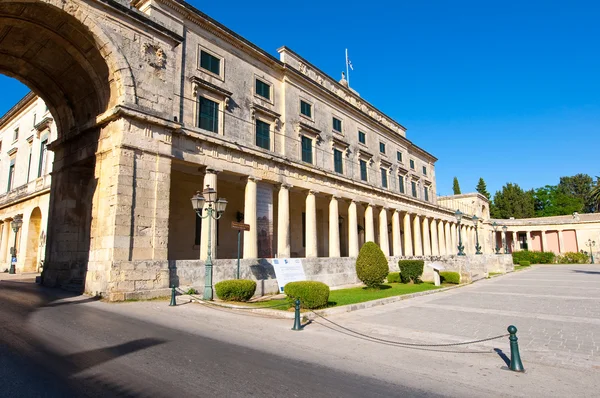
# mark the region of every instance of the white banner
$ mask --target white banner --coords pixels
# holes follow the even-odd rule
[[[271,263],[274,269],[280,293],[283,293],[285,285],[290,282],[301,281],[305,281],[306,278],[301,259],[299,258],[278,258],[266,260]]]

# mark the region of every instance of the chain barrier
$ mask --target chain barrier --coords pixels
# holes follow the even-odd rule
[[[214,302],[207,301],[195,295],[185,292],[179,288],[176,288],[177,291],[183,295],[187,295],[200,302],[206,305],[229,309],[240,310],[247,310],[266,309],[277,308],[281,307],[286,306],[290,307],[291,305],[287,301],[283,303],[271,306],[259,307],[249,307],[237,306],[233,307],[219,304]]]

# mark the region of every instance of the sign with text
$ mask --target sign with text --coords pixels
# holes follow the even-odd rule
[[[272,265],[274,269],[280,293],[282,293],[286,284],[290,282],[301,281],[305,281],[306,278],[301,259],[299,258],[277,258],[268,260]]]
[[[251,225],[237,222],[232,222],[231,227],[234,229],[242,230],[246,231],[250,231],[250,226]]]

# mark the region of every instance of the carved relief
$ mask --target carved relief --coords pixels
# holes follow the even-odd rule
[[[148,43],[144,43],[143,48],[143,53],[145,61],[151,66],[157,69],[164,69],[166,66],[166,55],[163,49],[158,46],[159,45]]]
[[[300,72],[306,75],[307,73],[307,67],[304,63],[300,62],[299,67]]]

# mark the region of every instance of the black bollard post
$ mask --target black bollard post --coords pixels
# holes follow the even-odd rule
[[[169,306],[175,306],[177,305],[176,300],[176,291],[175,286],[172,286],[171,298],[171,302],[170,302]]]
[[[292,330],[295,331],[301,331],[302,329],[300,315],[300,304],[301,304],[299,299],[295,299],[295,313],[294,324]]]
[[[519,350],[518,343],[518,339],[516,335],[517,331],[517,327],[510,325],[507,330],[510,334],[509,338],[510,342],[511,357],[510,364],[510,370],[518,372],[523,372],[525,371],[521,360]]]

